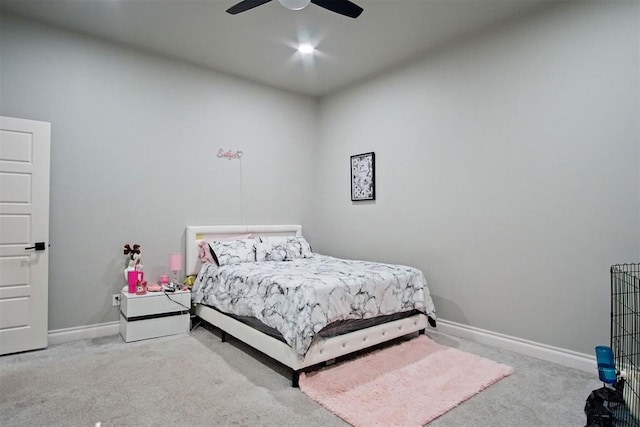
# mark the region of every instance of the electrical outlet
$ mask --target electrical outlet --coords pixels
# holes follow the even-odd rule
[[[113,294],[112,297],[112,306],[119,306],[120,304],[120,294]]]

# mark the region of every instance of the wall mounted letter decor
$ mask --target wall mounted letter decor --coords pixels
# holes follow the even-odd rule
[[[238,151],[234,152],[230,150],[226,151],[221,148],[218,153],[217,156],[219,158],[225,158],[229,160],[236,159],[241,159],[243,154],[243,152],[242,151]]]
[[[375,153],[373,152],[351,156],[351,200],[354,201],[375,200]]]

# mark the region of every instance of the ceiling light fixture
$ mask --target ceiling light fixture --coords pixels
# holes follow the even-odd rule
[[[311,0],[278,0],[282,6],[291,10],[300,10],[308,6]]]
[[[302,54],[311,54],[315,50],[314,46],[309,43],[300,43],[298,47],[298,51]]]

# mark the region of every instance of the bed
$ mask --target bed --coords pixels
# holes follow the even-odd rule
[[[192,294],[195,313],[199,318],[220,330],[223,341],[230,335],[292,369],[292,386],[297,387],[300,373],[317,368],[338,358],[409,334],[423,333],[428,326],[435,327],[435,310],[422,272],[406,266],[343,260],[311,252],[310,247],[305,248],[301,225],[270,225],[266,226],[188,226],[186,230],[186,273],[197,275]],[[220,264],[201,261],[201,244],[206,241],[258,241],[253,249],[257,254],[258,262],[229,263],[221,258]],[[303,242],[299,255],[285,261],[269,259],[269,245],[269,241]],[[366,298],[378,292],[375,304]],[[384,290],[377,282],[386,283]]]

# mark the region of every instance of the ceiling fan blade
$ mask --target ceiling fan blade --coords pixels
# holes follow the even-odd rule
[[[269,2],[272,0],[245,0],[238,3],[226,10],[227,13],[234,15],[246,11],[264,4]]]
[[[355,4],[348,0],[311,0],[311,2],[321,7],[342,15],[353,18],[357,18],[363,11],[361,7]]]

